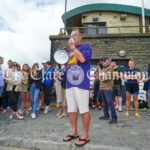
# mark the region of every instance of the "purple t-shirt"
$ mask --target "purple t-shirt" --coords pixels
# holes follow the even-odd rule
[[[85,59],[85,63],[82,63],[77,60],[73,52],[71,51],[68,53],[69,57],[68,63],[67,64],[66,81],[66,87],[67,89],[73,87],[77,87],[82,89],[89,90],[90,84],[90,70],[91,58],[92,52],[90,46],[87,44],[81,44],[75,47],[81,52]]]

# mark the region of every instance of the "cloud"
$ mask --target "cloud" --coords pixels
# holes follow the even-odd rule
[[[5,65],[8,59],[14,60],[22,64],[27,63],[31,65],[35,62],[41,63],[44,60],[49,60],[50,56],[50,46],[49,35],[57,35],[60,28],[64,27],[61,17],[64,11],[65,0],[18,0],[0,0],[0,55],[5,58]],[[91,0],[77,0],[68,0],[67,10],[69,10],[79,6],[93,3],[97,3],[101,2],[105,4],[106,0]],[[139,6],[141,6],[141,0],[128,0],[124,1],[116,0],[107,0],[107,3],[118,3]],[[149,0],[145,0],[145,7],[150,8],[150,4]]]
[[[37,7],[37,4],[33,1],[26,1],[20,0],[18,4],[18,0],[13,0],[13,4],[10,0],[6,1],[2,0],[0,7],[0,16],[6,20],[4,21],[5,20],[0,21],[1,22],[5,23],[15,31],[13,32],[12,32],[3,28],[1,28],[0,33],[0,55],[2,55],[5,59],[5,64],[8,59],[11,59],[16,61],[22,64],[25,63],[33,64],[35,62],[41,63],[44,60],[49,60],[50,56],[50,46],[49,35],[56,34],[58,34],[59,30],[63,25],[61,18],[61,16],[64,11],[63,7],[59,2],[56,6],[56,3],[52,4],[53,3],[45,4],[39,4],[39,2]]]
[[[14,32],[5,21],[1,16],[0,19],[0,30],[4,30],[12,32]]]
[[[123,0],[125,1],[117,0],[106,0],[108,1],[104,0],[91,0],[93,1],[89,0],[81,0],[83,1],[79,0],[68,0],[68,5],[67,9],[69,10],[79,6],[88,4],[97,3],[112,3],[121,4],[130,5],[137,6],[141,7],[141,1],[143,0]],[[144,0],[145,4],[145,8],[150,8],[150,1],[148,0]]]

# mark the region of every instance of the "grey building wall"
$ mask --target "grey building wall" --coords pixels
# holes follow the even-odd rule
[[[137,66],[135,67],[139,68],[144,71],[145,69],[146,71],[147,64],[150,63],[150,34],[114,34],[110,35],[106,34],[108,35],[83,35],[83,38],[82,43],[87,43],[91,45],[92,51],[92,59],[95,60],[99,59],[105,56],[109,57],[112,59],[130,59],[132,58],[136,60]],[[51,59],[53,63],[55,63],[54,60],[53,56],[55,51],[64,47],[68,47],[68,42],[69,36],[65,35],[59,35],[57,36],[50,36],[49,38],[51,41]],[[126,56],[122,57],[119,54],[119,53],[122,49],[123,50],[126,52]]]

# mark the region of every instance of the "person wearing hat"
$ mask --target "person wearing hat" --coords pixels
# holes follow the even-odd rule
[[[52,65],[50,61],[48,61],[46,62],[47,66],[45,73],[44,71],[44,76],[42,77],[44,94],[44,102],[46,106],[45,107],[44,114],[47,114],[50,109],[49,105],[51,92],[52,92],[52,88],[54,83],[54,68],[52,68]]]
[[[99,76],[100,78],[100,94],[102,99],[104,103],[104,116],[103,116],[98,119],[103,120],[109,120],[110,118],[109,109],[111,113],[111,118],[112,118],[109,122],[109,124],[113,124],[117,123],[117,116],[113,102],[112,98],[112,94],[113,80],[113,71],[114,69],[110,66],[110,62],[108,57],[105,57],[101,59],[103,67]]]
[[[41,106],[38,106],[38,110],[39,109],[43,110],[44,108],[44,89],[43,85],[44,87],[43,82],[44,80],[42,80],[42,86],[40,93],[39,100],[39,105],[41,100]],[[42,62],[43,68],[41,69],[42,75],[42,79],[43,79],[44,75],[45,71],[46,73],[47,68],[47,64],[45,60]]]

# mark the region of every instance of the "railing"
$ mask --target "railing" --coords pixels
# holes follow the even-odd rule
[[[93,34],[91,33],[86,32],[91,29],[91,30],[95,31],[93,29],[97,29],[95,30],[97,32],[94,34],[116,34],[131,33],[143,33],[144,30],[143,29],[145,28],[146,33],[150,33],[150,26],[146,25],[145,26],[139,25],[141,26],[114,26],[108,27],[104,26],[90,27],[75,27],[61,28],[59,34],[60,35],[65,35],[70,34],[73,29],[79,29],[82,35],[83,34]],[[105,29],[106,33],[101,33],[102,29],[104,31]],[[113,30],[113,31],[111,30],[112,28]],[[100,30],[101,28],[101,32]]]

